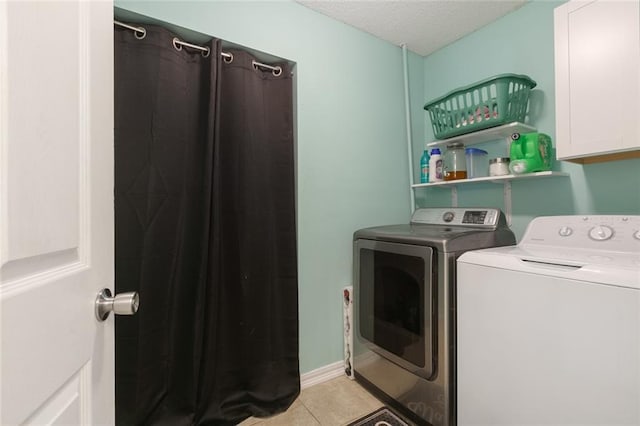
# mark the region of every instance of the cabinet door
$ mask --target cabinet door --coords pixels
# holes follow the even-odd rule
[[[559,159],[568,159],[593,156],[640,149],[640,1],[629,1],[598,0],[589,2],[581,1],[571,1],[555,9],[555,56],[557,155]]]

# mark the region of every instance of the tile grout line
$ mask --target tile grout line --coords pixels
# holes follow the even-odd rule
[[[316,421],[319,425],[324,426],[322,423],[314,414],[306,405],[302,399],[300,399],[300,402],[301,404],[307,411]]]

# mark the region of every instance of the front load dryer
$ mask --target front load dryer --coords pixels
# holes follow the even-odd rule
[[[409,224],[391,225],[362,229],[354,232],[354,318],[355,322],[354,345],[354,369],[356,381],[418,425],[455,426],[455,306],[456,260],[464,251],[515,244],[515,236],[507,226],[504,214],[496,208],[422,208],[415,211]]]
[[[466,252],[458,260],[457,313],[457,367],[458,425],[640,425],[640,216],[558,216],[537,218],[531,221],[519,246]]]

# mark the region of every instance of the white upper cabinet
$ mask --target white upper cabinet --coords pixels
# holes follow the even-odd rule
[[[558,159],[585,162],[601,161],[640,156],[640,0],[597,0],[593,1],[569,1],[554,10],[555,43],[556,125],[556,149]]]

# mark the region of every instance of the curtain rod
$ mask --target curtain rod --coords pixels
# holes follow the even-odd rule
[[[173,42],[174,47],[177,50],[182,50],[182,46],[186,46],[195,49],[200,50],[203,56],[206,57],[211,53],[209,47],[204,46],[200,46],[186,42],[174,37]],[[137,27],[115,20],[114,19],[114,24],[134,31],[135,37],[140,40],[146,37],[146,29],[143,27]],[[253,59],[252,64],[256,69],[259,67],[271,70],[274,76],[279,76],[282,72],[282,68],[279,66],[273,66],[255,61]],[[233,60],[233,54],[222,51],[221,55],[226,63],[231,63]]]

